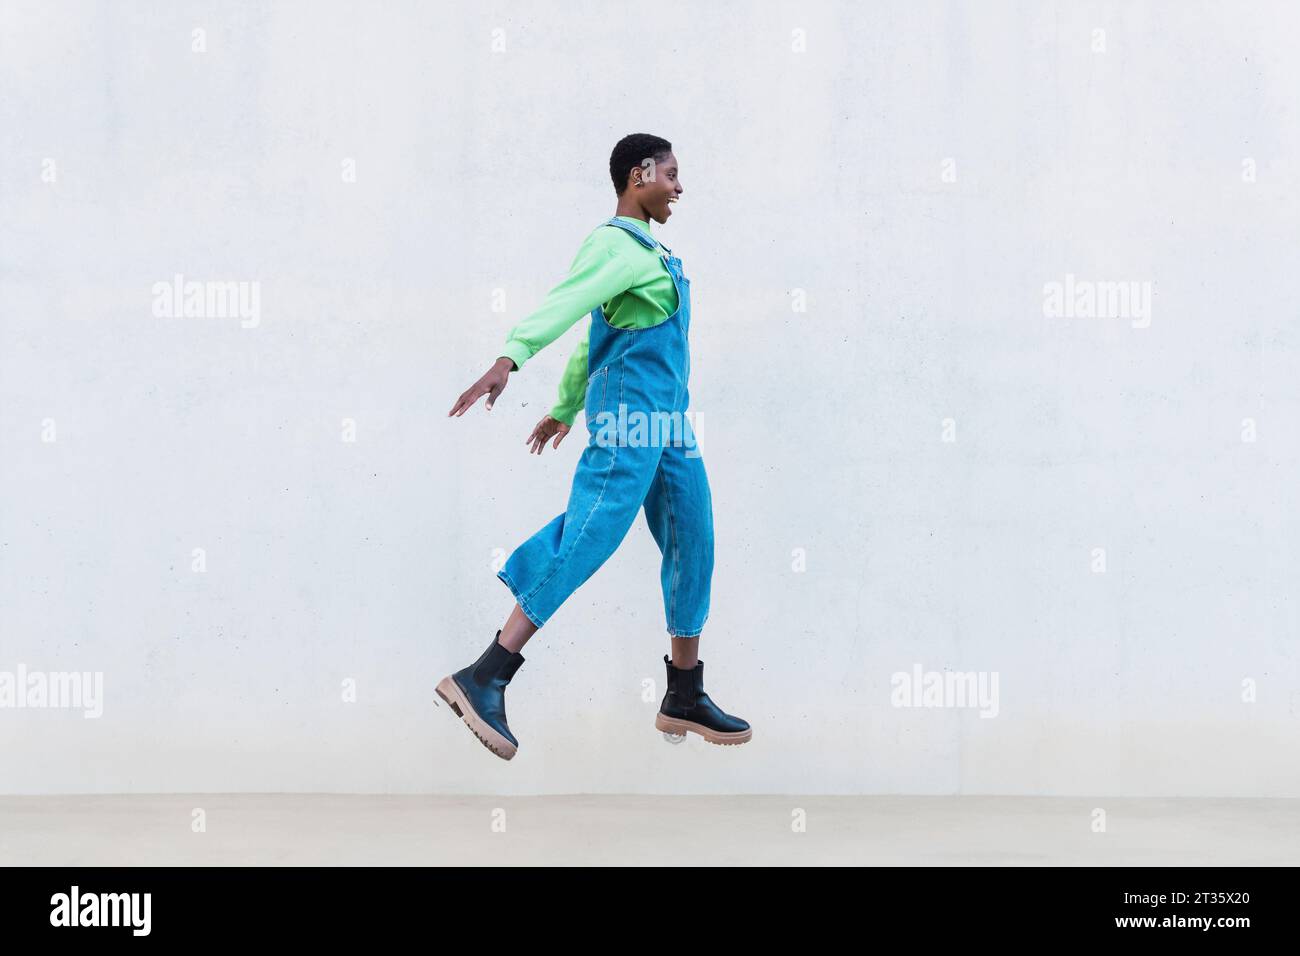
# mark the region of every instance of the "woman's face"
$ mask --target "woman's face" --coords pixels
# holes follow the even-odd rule
[[[665,223],[672,213],[670,205],[676,201],[683,191],[678,174],[678,163],[672,152],[633,171],[633,187],[636,191],[640,205],[646,214],[660,224]],[[641,186],[634,185],[639,181]]]

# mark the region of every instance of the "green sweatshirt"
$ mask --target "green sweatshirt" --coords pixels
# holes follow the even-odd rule
[[[678,309],[674,282],[657,252],[647,248],[621,228],[601,225],[593,230],[582,243],[571,265],[567,277],[550,291],[540,307],[513,327],[500,354],[511,359],[520,370],[527,360],[600,305],[611,325],[621,328],[642,328],[662,323]],[[589,324],[568,362],[560,382],[557,401],[549,416],[570,425],[583,405],[588,377]],[[651,236],[649,223],[631,217],[617,216]]]

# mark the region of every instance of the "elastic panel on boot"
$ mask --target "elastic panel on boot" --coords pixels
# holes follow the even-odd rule
[[[686,707],[694,707],[697,699],[699,664],[695,668],[688,670],[672,667],[675,680],[675,692],[681,704]]]
[[[516,652],[511,654],[510,658],[506,660],[501,669],[500,676],[507,682],[511,680],[525,659],[521,654]]]
[[[493,643],[476,664],[473,672],[475,679],[481,683],[485,683],[501,672],[513,654],[494,639]]]

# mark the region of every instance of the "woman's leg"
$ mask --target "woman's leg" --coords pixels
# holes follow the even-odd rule
[[[670,637],[672,665],[679,670],[693,670],[698,660],[699,636],[690,638],[676,637]]]
[[[517,603],[502,629],[497,641],[512,652],[518,653],[531,637],[537,632],[538,628],[527,616]]]
[[[715,744],[742,744],[753,738],[748,722],[723,710],[704,689],[704,665],[698,656],[699,636],[708,617],[714,553],[711,497],[702,459],[678,447],[666,447],[645,505],[647,520],[663,555],[661,578],[672,656],[665,655],[667,690],[655,719],[655,728],[676,738],[692,732]]]
[[[522,638],[527,624],[535,630],[544,625],[565,600],[598,570],[622,542],[641,508],[660,455],[660,448],[642,445],[605,446],[592,441],[580,456],[566,512],[562,513],[515,549],[497,575],[509,588],[518,602],[511,619],[522,616],[517,632]]]
[[[697,655],[698,640],[709,613],[714,547],[711,494],[703,462],[691,443],[690,448],[671,444],[664,448],[644,504],[647,522],[662,554],[661,581],[667,630],[672,638],[673,659],[694,663]]]

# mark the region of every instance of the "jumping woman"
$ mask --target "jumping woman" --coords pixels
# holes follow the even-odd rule
[[[651,235],[650,220],[665,224],[683,190],[671,144],[658,136],[635,134],[623,138],[612,151],[609,169],[618,200],[614,215],[591,232],[576,253],[567,277],[550,292],[539,309],[515,326],[494,365],[457,399],[448,416],[461,416],[486,394],[488,411],[506,387],[510,373],[590,313],[589,330],[565,367],[556,404],[525,439],[531,453],[540,454],[549,441],[557,449],[582,406],[590,441],[580,456],[566,510],[515,549],[498,575],[517,600],[512,612],[478,660],[439,681],[437,693],[493,753],[511,760],[519,746],[506,721],[504,690],[524,661],[520,649],[555,612],[616,550],[641,510],[662,553],[661,580],[671,656],[664,654],[668,686],[654,725],[661,731],[682,736],[691,731],[716,744],[741,744],[752,738],[750,724],[723,711],[705,692],[697,644],[708,616],[714,548],[710,488],[688,418],[690,284],[677,257]],[[644,421],[673,423],[677,439],[664,442]]]

